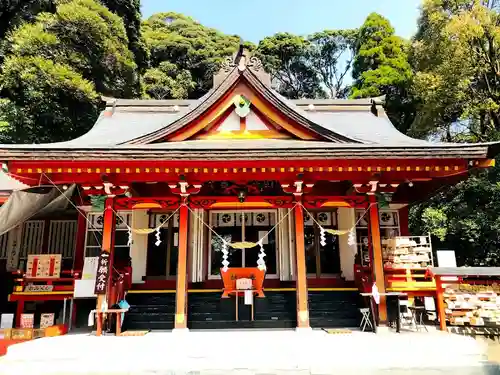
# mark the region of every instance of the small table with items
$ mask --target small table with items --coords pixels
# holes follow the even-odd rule
[[[121,320],[122,313],[128,312],[128,309],[107,309],[103,311],[99,310],[92,310],[91,313],[96,315],[97,321],[96,336],[101,336],[102,334],[103,323],[103,319],[106,314],[111,314],[109,315],[116,314],[116,331],[115,335],[118,336],[122,333],[121,332],[122,318]]]

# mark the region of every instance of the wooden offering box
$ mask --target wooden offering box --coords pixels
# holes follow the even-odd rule
[[[263,284],[265,276],[265,270],[262,270],[256,267],[247,267],[243,268],[228,268],[227,272],[221,269],[221,275],[224,285],[224,290],[222,298],[229,298],[230,295],[235,293],[237,289],[236,286],[236,280],[244,278],[251,279],[254,292],[257,293],[257,297],[265,297],[263,291]]]

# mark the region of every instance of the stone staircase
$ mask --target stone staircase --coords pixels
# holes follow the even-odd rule
[[[310,326],[314,328],[350,328],[359,327],[361,319],[361,315],[358,309],[361,307],[361,300],[358,291],[310,291],[308,299],[309,303]]]
[[[250,306],[244,304],[243,298],[239,298],[239,321],[235,319],[236,315],[235,302],[234,298],[221,299],[221,292],[193,292],[188,295],[188,328],[193,329],[284,328],[296,328],[296,295],[294,291],[268,291],[265,298],[254,298],[254,322],[250,318]],[[309,296],[310,321],[312,328],[331,328],[358,327],[360,319],[358,308],[358,291],[310,291]],[[131,293],[127,294],[127,300],[131,307],[124,320],[124,330],[168,330],[173,328],[175,312],[175,293],[155,293]]]
[[[175,305],[175,293],[142,293],[138,294],[132,293],[128,293],[126,299],[130,306],[129,312],[125,315],[125,319],[123,325],[123,330],[170,330],[174,328]]]

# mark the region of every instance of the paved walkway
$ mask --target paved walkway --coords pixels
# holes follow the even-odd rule
[[[356,332],[349,334],[328,334],[323,331],[300,332],[290,331],[241,331],[211,331],[180,333],[159,332],[140,337],[97,337],[85,335],[72,335],[40,339],[10,347],[7,355],[0,360],[0,374],[65,374],[183,374],[202,375],[257,374],[261,375],[282,374],[384,374],[390,370],[392,374],[472,374],[500,374],[497,367],[485,366],[484,360],[485,348],[472,338],[436,332],[428,333],[377,334]]]

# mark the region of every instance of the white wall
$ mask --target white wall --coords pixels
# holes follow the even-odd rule
[[[348,243],[348,235],[347,234],[339,236],[339,244],[340,258],[341,268],[342,274],[346,280],[354,280],[354,264],[357,247],[355,243],[350,246]],[[352,228],[355,224],[355,208],[338,208],[338,226],[339,230],[346,230]]]
[[[143,283],[142,277],[146,275],[147,250],[148,244],[148,235],[133,233],[132,236],[133,241],[130,250],[130,255],[132,259],[132,283]],[[141,229],[148,228],[149,221],[149,217],[146,210],[132,210],[132,228]]]

